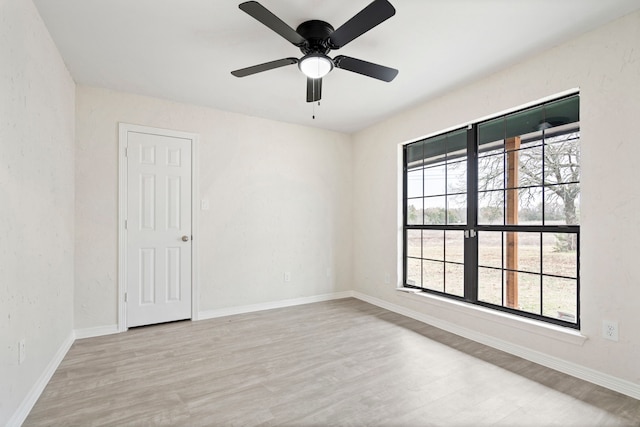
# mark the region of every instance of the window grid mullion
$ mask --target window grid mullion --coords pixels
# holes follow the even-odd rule
[[[476,304],[478,300],[478,245],[477,231],[478,219],[477,213],[478,209],[478,188],[477,173],[478,157],[477,134],[478,130],[477,125],[471,125],[467,127],[466,135],[467,139],[466,143],[467,157],[467,219],[466,230],[472,230],[476,232],[476,237],[471,234],[464,239],[464,290],[463,294],[465,300]]]
[[[505,255],[504,251],[505,243],[505,233],[503,230],[501,233],[501,290],[502,298],[501,305],[505,307],[505,275],[506,269],[504,264],[505,260]]]
[[[545,204],[546,196],[546,188],[545,184],[546,180],[545,169],[545,148],[546,150],[545,143],[545,129],[542,132],[542,151],[541,155],[542,157],[541,162],[542,168],[541,175],[542,179],[541,183],[542,189],[542,224],[546,226],[546,202]]]
[[[539,233],[540,237],[539,253],[540,263],[539,269],[540,273],[540,315],[543,315],[544,311],[544,292],[543,263],[543,232]],[[544,222],[544,210],[543,212],[543,224]],[[543,205],[544,207],[544,202]]]

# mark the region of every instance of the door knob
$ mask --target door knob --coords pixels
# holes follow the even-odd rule
[[[187,242],[189,241],[189,236],[185,235],[183,236],[182,237],[182,241]]]

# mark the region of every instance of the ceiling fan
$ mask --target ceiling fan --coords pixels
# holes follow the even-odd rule
[[[230,73],[237,77],[243,77],[281,67],[296,64],[307,77],[307,103],[321,100],[322,78],[334,68],[350,71],[387,82],[391,81],[398,75],[398,70],[347,56],[339,55],[332,59],[328,56],[329,52],[343,47],[355,39],[391,17],[395,14],[395,8],[386,0],[375,0],[336,30],[329,23],[319,20],[311,20],[303,22],[295,30],[255,0],[240,3],[239,8],[296,46],[301,50],[303,57],[299,59],[292,57],[277,60],[237,70]]]

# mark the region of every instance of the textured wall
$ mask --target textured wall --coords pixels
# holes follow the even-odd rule
[[[74,84],[31,0],[1,0],[0,5],[0,393],[0,425],[5,425],[61,347],[70,338],[73,327],[74,186]],[[25,362],[18,365],[18,343],[21,339],[25,341]]]
[[[354,284],[356,290],[481,333],[576,363],[640,385],[640,344],[638,306],[640,299],[640,272],[637,267],[640,244],[637,236],[640,225],[640,193],[638,189],[637,160],[640,156],[637,123],[640,112],[640,13],[635,13],[458,90],[414,108],[354,136],[354,205],[369,215],[359,215],[354,221]],[[582,333],[589,337],[583,346],[562,342],[522,329],[521,323],[489,316],[480,316],[471,310],[452,310],[452,306],[417,297],[411,298],[394,290],[395,285],[384,285],[384,274],[396,275],[402,254],[398,247],[399,224],[398,203],[401,196],[398,161],[401,143],[577,87],[581,94],[582,175],[581,294]],[[601,323],[603,319],[619,320],[620,342],[614,343],[601,339]]]
[[[117,321],[117,302],[118,122],[122,122],[192,132],[200,135],[198,184],[202,198],[210,200],[210,210],[201,212],[198,227],[200,300],[199,310],[204,311],[304,297],[348,290],[351,284],[351,146],[349,137],[342,134],[90,87],[79,86],[77,90],[76,167],[76,260],[75,327],[79,329],[114,325]],[[283,283],[284,271],[292,272],[291,283]]]

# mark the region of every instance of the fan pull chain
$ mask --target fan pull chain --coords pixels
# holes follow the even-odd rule
[[[315,102],[313,105],[313,110],[312,119],[315,120]],[[320,106],[320,101],[318,101],[317,105]]]

